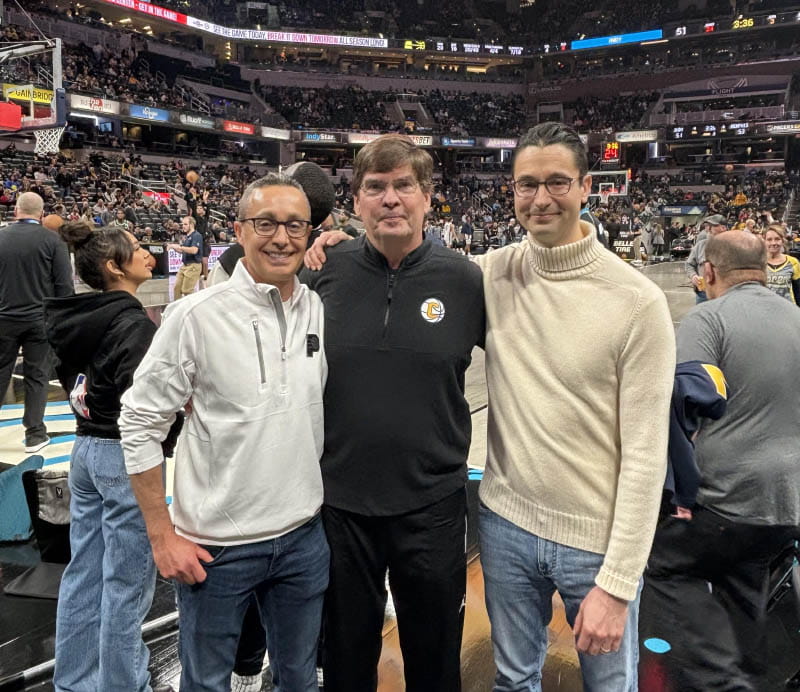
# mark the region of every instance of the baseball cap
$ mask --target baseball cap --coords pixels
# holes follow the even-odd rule
[[[727,220],[723,215],[719,214],[714,214],[704,218],[701,224],[718,225],[722,225],[727,226]]]

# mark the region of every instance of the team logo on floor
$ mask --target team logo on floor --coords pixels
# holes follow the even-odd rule
[[[430,323],[438,323],[445,317],[445,308],[443,303],[439,300],[435,298],[429,298],[423,302],[420,308],[421,315],[424,320]]]

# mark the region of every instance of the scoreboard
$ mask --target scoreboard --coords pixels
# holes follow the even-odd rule
[[[704,123],[669,126],[666,131],[667,141],[694,140],[741,137],[753,134],[754,124],[747,121],[733,121],[729,122]]]

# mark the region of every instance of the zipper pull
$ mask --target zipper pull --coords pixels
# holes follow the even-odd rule
[[[286,350],[285,346],[282,346],[281,349],[281,360],[286,360],[287,357]]]

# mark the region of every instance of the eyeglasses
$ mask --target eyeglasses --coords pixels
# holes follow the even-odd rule
[[[416,181],[406,178],[390,182],[375,180],[370,180],[362,184],[360,187],[365,196],[373,198],[382,197],[386,192],[390,185],[397,195],[404,197],[413,195],[419,189],[419,185]]]
[[[240,223],[252,222],[256,234],[263,237],[268,237],[272,236],[276,233],[279,226],[283,225],[290,238],[300,238],[304,237],[311,227],[311,221],[307,220],[295,220],[279,221],[265,217],[249,218],[239,219]]]
[[[542,182],[536,181],[531,179],[515,180],[511,182],[512,189],[518,197],[534,197],[537,193],[540,186],[543,184],[549,194],[555,196],[564,196],[570,191],[572,183],[578,178],[555,177]]]

